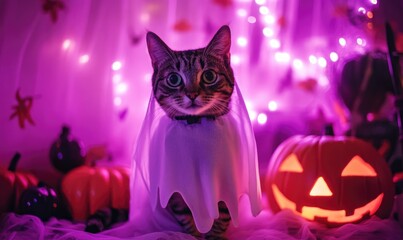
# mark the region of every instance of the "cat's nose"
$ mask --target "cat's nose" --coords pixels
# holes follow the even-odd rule
[[[187,92],[186,95],[191,101],[192,99],[192,101],[196,99],[199,94],[199,92],[195,91],[197,92]]]

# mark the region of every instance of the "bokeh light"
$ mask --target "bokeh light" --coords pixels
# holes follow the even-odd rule
[[[88,54],[85,54],[79,57],[79,62],[80,64],[84,64],[88,63],[88,62],[90,58]]]
[[[117,71],[121,69],[122,65],[123,64],[119,61],[115,61],[114,63],[113,61],[111,68],[113,69],[111,70]]]

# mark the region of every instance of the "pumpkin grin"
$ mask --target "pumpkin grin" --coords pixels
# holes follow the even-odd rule
[[[363,206],[359,207],[355,209],[352,215],[347,215],[347,212],[344,210],[332,210],[320,208],[319,207],[303,206],[300,211],[297,211],[297,205],[292,201],[285,196],[279,189],[276,184],[272,184],[272,188],[275,200],[281,209],[290,209],[295,213],[309,220],[313,220],[316,218],[327,219],[327,222],[342,223],[353,222],[363,218],[367,214],[372,215],[378,210],[381,205],[384,195],[385,194],[381,193],[374,199]]]
[[[288,139],[279,145],[271,157],[267,172],[265,190],[267,194],[270,207],[273,213],[279,212],[283,209],[289,209],[294,213],[308,220],[322,223],[330,227],[334,227],[349,223],[357,223],[373,216],[381,218],[389,218],[393,205],[394,187],[390,170],[386,162],[372,145],[362,140],[353,137],[343,136],[302,136],[296,135]]]

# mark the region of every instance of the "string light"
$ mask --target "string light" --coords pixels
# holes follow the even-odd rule
[[[240,56],[236,54],[232,54],[231,57],[231,64],[235,65],[239,65],[241,61],[241,57]]]
[[[345,47],[346,46],[346,42],[345,38],[339,38],[339,42],[340,46]]]
[[[316,64],[317,62],[318,61],[316,56],[312,55],[310,55],[309,58],[308,57],[310,63],[312,64]]]
[[[63,50],[67,50],[71,48],[72,46],[72,41],[69,39],[65,39],[67,40],[64,40],[62,44],[62,48]]]
[[[122,65],[123,64],[119,61],[115,61],[114,63],[113,61],[111,68],[113,69],[111,70],[117,71],[121,69]]]
[[[275,55],[275,59],[277,62],[286,63],[290,61],[290,55],[288,53],[284,52],[276,52]]]
[[[270,27],[265,27],[262,31],[264,36],[269,37],[270,37],[274,36],[274,32],[273,29],[269,28]]]
[[[238,9],[237,11],[237,15],[241,17],[243,17],[247,16],[247,11],[246,10],[241,8],[242,9]]]
[[[260,14],[265,15],[267,15],[269,13],[269,9],[265,6],[261,6],[259,9]]]
[[[265,23],[270,24],[274,24],[276,20],[274,16],[272,15],[266,15],[265,17],[264,15],[264,19],[263,17]]]
[[[366,9],[362,7],[359,7],[358,10],[358,12],[362,14],[366,14]]]
[[[325,68],[327,66],[327,62],[325,58],[321,57],[319,57],[318,60],[318,65],[323,68]]]
[[[256,23],[256,18],[253,16],[249,16],[247,20],[248,22],[252,24],[255,23]]]
[[[269,42],[269,46],[274,49],[277,49],[281,47],[281,44],[279,40],[277,39],[271,39]]]
[[[246,46],[248,42],[246,37],[238,37],[237,40],[237,44],[242,47],[245,47]]]
[[[116,84],[120,82],[121,82],[122,77],[121,74],[114,74],[112,78],[113,83]]]
[[[269,101],[268,105],[268,109],[271,111],[276,111],[278,109],[278,105],[276,101]]]
[[[115,86],[116,93],[121,94],[125,93],[127,91],[128,87],[126,83],[122,82],[118,84],[117,84],[116,88]]]
[[[114,105],[116,106],[120,106],[122,103],[122,99],[119,97],[115,97],[114,100]]]
[[[89,60],[89,55],[87,54],[80,56],[79,61],[80,64],[86,64]]]
[[[264,113],[259,113],[257,117],[257,119],[258,123],[262,125],[266,123],[267,121],[267,115]]]
[[[339,57],[338,58],[338,54],[335,52],[331,52],[329,55],[331,61],[333,62],[337,62]]]
[[[255,23],[259,20],[262,24],[262,34],[266,39],[267,47],[271,49],[277,49],[274,53],[269,50],[269,54],[273,56],[275,61],[279,64],[290,64],[292,68],[296,71],[295,80],[307,78],[305,77],[314,76],[317,80],[318,86],[324,89],[328,88],[330,85],[326,70],[328,66],[339,61],[340,57],[337,49],[330,52],[325,52],[319,51],[312,54],[307,53],[308,59],[292,58],[290,52],[278,51],[278,50],[284,48],[281,43],[276,31],[278,30],[276,13],[270,7],[271,5],[267,4],[266,0],[254,0],[257,5],[260,16],[253,16],[244,8],[238,9],[236,13],[240,17],[246,17],[247,23]],[[357,52],[363,51],[367,41],[361,37],[351,39],[344,36],[336,39],[339,46],[346,49],[342,53],[350,52],[350,50]],[[252,108],[250,103],[247,105],[249,116],[252,121],[257,120],[257,123],[264,124],[267,122],[267,116],[264,112],[259,112]],[[365,6],[358,6],[354,14],[358,15],[362,15],[370,19],[374,18],[373,7]],[[278,111],[278,102],[272,100],[268,102],[266,106],[269,111]],[[231,55],[231,64],[238,65],[241,61],[244,55]],[[248,45],[248,37],[239,37],[236,42],[240,47],[244,47]],[[369,29],[373,28],[373,24],[369,21],[365,26]],[[378,4],[378,0],[366,0],[374,5]],[[347,45],[347,40],[349,41]]]
[[[299,59],[294,59],[292,63],[294,68],[298,69],[302,69],[303,66],[303,62]]]

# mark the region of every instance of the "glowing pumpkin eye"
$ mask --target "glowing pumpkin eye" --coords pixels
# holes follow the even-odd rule
[[[350,161],[343,170],[341,174],[341,176],[368,176],[373,177],[377,176],[377,174],[372,166],[363,160],[360,156],[356,155]]]
[[[279,168],[279,171],[282,172],[295,172],[299,173],[303,172],[303,169],[296,155],[295,154],[291,154],[284,160]]]

